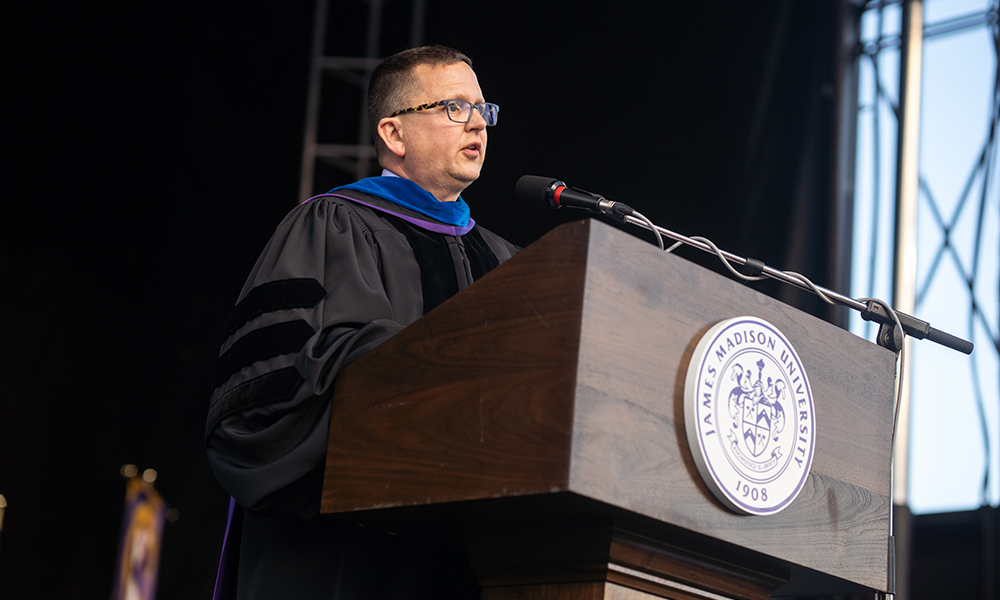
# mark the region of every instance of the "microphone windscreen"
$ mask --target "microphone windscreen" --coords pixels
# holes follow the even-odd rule
[[[552,195],[557,187],[566,185],[559,180],[552,178],[530,175],[524,175],[518,181],[515,187],[515,194],[518,199],[526,203],[547,208],[558,208],[558,205],[553,201]]]

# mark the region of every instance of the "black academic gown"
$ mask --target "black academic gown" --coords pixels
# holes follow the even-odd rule
[[[470,590],[466,580],[450,592],[438,588],[443,580],[461,580],[418,542],[318,515],[334,381],[339,371],[514,254],[517,248],[478,225],[462,235],[450,235],[446,225],[378,198],[355,191],[340,192],[358,201],[325,196],[296,207],[280,224],[250,274],[228,324],[214,381],[206,434],[208,457],[217,479],[245,510],[239,556],[238,598],[401,598],[458,597]]]

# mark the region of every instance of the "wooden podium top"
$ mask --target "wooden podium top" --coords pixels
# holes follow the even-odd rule
[[[594,220],[563,225],[392,338],[339,376],[334,396],[322,511],[335,513],[515,497],[573,495],[772,559],[795,570],[819,573],[860,589],[887,591],[894,354],[838,328]],[[782,513],[764,517],[735,515],[715,499],[701,478],[688,445],[684,422],[684,378],[697,339],[718,320],[745,315],[761,317],[779,328],[797,350],[811,382],[815,406],[816,454],[803,491]]]

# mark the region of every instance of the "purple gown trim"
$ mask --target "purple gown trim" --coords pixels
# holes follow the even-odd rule
[[[475,221],[470,217],[467,225],[462,227],[431,222],[402,214],[385,208],[379,207],[351,197],[337,194],[320,194],[303,201],[303,204],[317,198],[328,197],[334,197],[344,199],[354,203],[362,205],[374,210],[400,218],[418,227],[432,232],[446,235],[459,236],[464,235],[473,229],[475,225]]]
[[[238,515],[236,510],[243,511],[236,503],[232,496],[230,500],[226,528],[216,581],[213,593],[213,600],[229,600],[235,597],[235,590],[238,574],[239,552],[238,545],[241,541],[242,511]],[[234,516],[238,522],[234,525]],[[234,531],[237,527],[241,530]]]

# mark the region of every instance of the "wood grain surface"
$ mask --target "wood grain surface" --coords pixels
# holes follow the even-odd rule
[[[560,227],[345,370],[335,388],[322,512],[335,513],[493,498],[572,493],[787,563],[881,592],[887,588],[891,411],[895,355],[864,340],[599,222],[585,221]],[[816,447],[812,471],[800,496],[780,514],[764,517],[736,516],[721,505],[703,483],[689,451],[683,420],[683,377],[699,335],[721,319],[746,315],[761,317],[779,328],[800,354],[812,386],[816,413]]]
[[[609,582],[580,582],[578,583],[550,584],[539,586],[516,586],[496,588],[489,588],[483,591],[482,600],[656,600],[665,597],[648,593],[613,583]],[[669,596],[678,600],[693,600],[691,596],[678,596]],[[693,596],[699,600],[705,600],[705,597]]]
[[[531,516],[518,521],[501,514],[490,515],[489,523],[480,523],[466,531],[465,541],[469,556],[483,590],[493,588],[577,582],[610,582],[666,598],[726,598],[736,600],[767,600],[777,588],[789,581],[791,571],[774,560],[763,560],[746,551],[735,553],[717,543],[700,544],[677,532],[627,519],[612,518],[593,509],[604,505],[587,499],[584,504],[567,502],[546,507],[538,505],[531,507]]]
[[[335,388],[323,502],[324,512],[334,512],[568,490],[573,409],[587,249],[585,236],[566,240],[560,236],[541,241],[492,272],[403,331],[339,375]]]
[[[571,491],[877,589],[886,589],[890,499],[890,456],[894,354],[847,332],[682,259],[650,251],[641,241],[602,226],[592,230],[575,412]],[[702,481],[689,450],[683,418],[684,377],[695,345],[703,332],[722,319],[746,315],[762,318],[779,327],[800,355],[813,390],[817,439],[811,472],[799,497],[784,511],[767,517],[739,516],[722,507]]]

